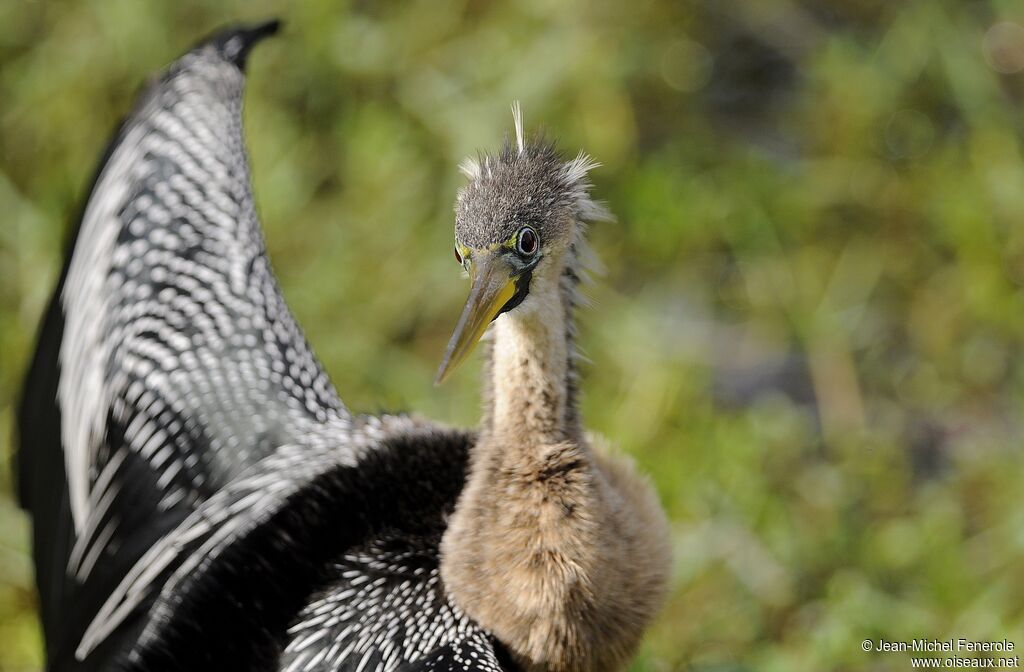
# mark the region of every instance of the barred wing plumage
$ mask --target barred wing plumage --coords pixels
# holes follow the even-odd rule
[[[83,213],[28,374],[20,414],[19,486],[23,505],[32,512],[37,573],[50,669],[105,669],[110,660],[129,660],[145,669],[170,669],[168,661],[147,668],[144,662],[167,650],[168,641],[197,655],[185,669],[210,669],[228,653],[249,659],[253,669],[272,669],[278,660],[297,669],[356,669],[334,654],[334,667],[323,666],[332,643],[324,641],[325,655],[295,667],[309,649],[288,644],[288,629],[312,594],[331,595],[330,570],[354,547],[371,547],[376,536],[405,530],[415,540],[426,523],[431,540],[462,485],[466,437],[401,418],[353,417],[342,404],[286,306],[270,268],[253,201],[241,127],[242,69],[251,45],[277,28],[274,23],[220,33],[183,56],[143,93],[109,149]],[[393,669],[421,660],[432,669],[494,669],[492,640],[462,616],[452,637],[435,636],[453,623],[450,606],[436,618],[358,639],[366,618],[345,632],[363,642],[358,650],[407,648],[411,656],[372,654],[377,664],[362,669]],[[251,602],[264,608],[253,632],[271,633],[261,648],[247,643],[260,637],[223,631],[224,622],[196,627],[227,607]],[[323,567],[303,564],[301,581],[281,578],[290,561],[279,549],[301,555],[324,521],[344,529],[331,544],[319,546]],[[262,584],[235,583],[227,596],[209,592],[248,561],[263,569]],[[422,473],[404,472],[401,464],[428,449],[434,470],[452,482],[439,486]],[[380,504],[397,490],[425,495],[414,515]],[[325,478],[345,482],[331,491],[335,499],[323,500]],[[437,581],[423,595],[447,604]],[[406,646],[409,636],[437,647]],[[421,444],[394,440],[411,432]],[[395,481],[402,474],[419,485]]]

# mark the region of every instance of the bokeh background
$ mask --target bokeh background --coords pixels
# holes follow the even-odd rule
[[[511,126],[510,101],[522,100],[528,128],[544,127],[571,154],[584,147],[605,165],[594,173],[596,192],[620,218],[617,224],[593,226],[591,238],[608,269],[588,291],[595,304],[582,318],[586,421],[650,471],[671,518],[676,552],[671,598],[646,640],[633,670],[793,671],[910,669],[903,654],[864,654],[863,638],[1007,638],[1024,648],[1024,368],[1021,357],[1024,334],[1024,26],[1024,4],[1007,0],[741,0],[482,3],[467,0],[248,2],[6,1],[0,9],[0,670],[34,670],[41,664],[25,518],[12,498],[13,405],[41,313],[58,271],[63,242],[104,144],[142,81],[211,30],[230,21],[282,16],[287,31],[253,53],[245,113],[258,205],[284,293],[347,403],[356,410],[411,409],[444,421],[472,424],[478,416],[478,377],[469,369],[438,390],[432,376],[467,289],[450,252],[457,161],[480,148],[496,147]]]

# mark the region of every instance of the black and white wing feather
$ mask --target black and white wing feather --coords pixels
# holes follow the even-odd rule
[[[144,620],[142,631],[123,661],[127,671],[221,669],[342,672],[427,669],[498,672],[500,646],[446,598],[439,576],[438,546],[445,521],[461,489],[471,437],[465,433],[431,427],[406,418],[385,419],[385,437],[375,441],[353,462],[325,445],[303,448],[283,446],[207,501],[143,561],[123,594],[128,601],[137,589],[153,583],[146,573],[173,571]]]
[[[255,212],[241,130],[242,73],[239,66],[249,42],[267,31],[267,27],[209,42],[184,57],[146,94],[124,128],[90,198],[60,296],[65,322],[58,393],[71,510],[78,540],[71,564],[80,578],[88,575],[91,543],[116,533],[99,529],[105,518],[104,496],[117,486],[119,468],[130,458],[141,458],[158,477],[156,507],[165,510],[182,501],[199,501],[288,439],[328,423],[346,423],[348,416],[289,313],[271,272]],[[109,445],[112,424],[120,431],[120,445]]]
[[[191,50],[148,87],[115,138],[95,181],[43,328],[24,392],[20,415],[19,494],[33,517],[36,567],[50,670],[381,670],[501,670],[500,646],[446,599],[438,574],[438,541],[464,482],[470,436],[403,417],[354,417],[344,408],[289,312],[271,271],[254,207],[241,126],[242,68],[250,46],[277,26],[224,31]]]
[[[42,603],[48,645],[58,659],[67,655],[103,593],[111,588],[152,542],[180,522],[195,506],[281,444],[346,428],[351,420],[286,307],[267,259],[254,205],[241,128],[242,67],[250,47],[277,26],[268,24],[251,29],[225,31],[185,55],[142,94],[137,107],[123,124],[102,165],[85,208],[26,383],[21,412],[20,488],[23,504],[33,512],[40,579],[48,585]]]
[[[282,672],[381,670],[477,670],[481,672],[500,672],[503,668],[490,638],[444,595],[437,559],[441,533],[399,534],[392,530],[378,536],[365,545],[348,551],[331,564],[331,581],[303,610],[289,630],[290,639],[282,658]]]

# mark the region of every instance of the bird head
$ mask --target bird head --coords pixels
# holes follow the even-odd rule
[[[506,313],[527,314],[534,305],[557,296],[560,279],[568,272],[579,275],[575,267],[585,244],[583,238],[585,221],[610,218],[604,208],[590,199],[588,172],[598,164],[581,152],[574,160],[564,161],[553,143],[540,138],[524,138],[520,109],[513,104],[516,144],[507,141],[499,154],[488,154],[464,161],[460,168],[470,181],[459,192],[455,207],[455,258],[471,277],[470,294],[452,336],[436,379],[439,384],[468,356],[493,320]]]

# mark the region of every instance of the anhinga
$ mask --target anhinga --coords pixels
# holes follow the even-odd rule
[[[223,31],[186,54],[146,89],[109,147],[73,239],[26,382],[19,416],[21,501],[32,514],[37,579],[49,670],[613,670],[625,665],[664,594],[668,561],[666,520],[649,485],[622,459],[610,457],[584,432],[577,409],[573,316],[586,253],[584,222],[608,218],[589,195],[590,158],[563,161],[550,143],[526,138],[517,112],[514,145],[462,165],[469,179],[456,204],[456,256],[472,278],[470,295],[439,372],[440,380],[462,361],[493,321],[487,355],[485,416],[478,432],[452,430],[412,416],[357,416],[345,409],[295,323],[272,275],[254,208],[241,128],[242,67],[251,45],[277,28],[274,23]]]

